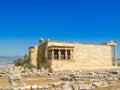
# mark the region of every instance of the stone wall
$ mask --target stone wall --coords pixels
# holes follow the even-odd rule
[[[38,50],[38,46],[31,46],[29,49],[29,53],[31,61],[31,63],[35,66],[37,66],[37,56]]]
[[[97,67],[111,67],[112,65],[112,50],[111,46],[107,45],[99,44],[89,44],[75,43],[63,42],[59,42],[49,41],[48,43],[48,47],[53,45],[54,46],[74,46],[73,56],[73,60],[52,60],[52,68],[55,69],[62,70],[71,69],[69,68],[74,69],[80,69],[82,67],[94,67],[92,66]]]
[[[30,47],[29,52],[30,50],[30,56],[32,60],[31,63],[39,68],[51,69],[51,68],[55,70],[70,70],[74,69],[72,70],[80,69],[84,67],[90,68],[92,67],[96,68],[103,67],[112,67],[112,49],[110,45],[102,44],[89,44],[79,43],[63,42],[49,41],[47,41],[43,43],[39,46],[34,46]],[[69,60],[51,60],[49,59],[48,61],[47,54],[47,48],[50,46],[61,46],[70,47],[74,47],[73,54],[73,59]]]
[[[37,63],[38,69],[45,68],[46,69],[51,67],[51,61],[48,61],[47,58],[47,42],[46,42],[42,44],[38,47]]]

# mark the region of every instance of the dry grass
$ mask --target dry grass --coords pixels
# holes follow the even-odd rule
[[[9,79],[6,77],[0,77],[0,86],[11,86],[9,82]]]
[[[37,76],[35,77],[23,77],[23,80],[26,84],[31,85],[37,84],[35,85],[46,84],[56,82],[61,81],[60,78],[56,77],[53,79],[55,80],[51,79],[49,78],[51,77],[47,77]]]
[[[34,77],[23,77],[22,81],[23,80],[27,85],[32,85],[37,84],[35,85],[46,84],[56,82],[61,81],[60,78],[56,77],[53,79],[50,78],[50,77],[36,76]],[[6,77],[0,77],[0,86],[11,86],[11,85],[8,78]],[[21,82],[16,80],[15,82],[17,83],[17,86],[21,86],[20,83]]]

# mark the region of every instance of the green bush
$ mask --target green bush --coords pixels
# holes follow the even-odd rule
[[[21,58],[14,61],[14,65],[17,66],[23,66],[25,68],[32,69],[33,68],[37,68],[32,64],[31,63],[31,58],[30,60],[29,55],[25,54],[23,59],[21,59]]]
[[[25,66],[25,67],[29,68],[27,69],[37,68],[32,64],[31,63]]]
[[[14,65],[17,66],[23,66],[23,60],[19,58],[19,59],[14,61]]]

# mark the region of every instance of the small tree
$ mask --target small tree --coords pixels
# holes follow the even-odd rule
[[[14,65],[17,66],[23,66],[23,61],[20,57],[19,59],[14,61]]]
[[[14,65],[17,66],[22,66],[26,68],[33,69],[31,68],[36,68],[32,63],[31,65],[31,60],[29,56],[30,55],[25,54],[23,59],[18,59],[14,61]]]
[[[34,66],[34,65],[30,63],[31,64],[28,64],[24,67],[27,67],[29,69],[36,68],[36,66]]]
[[[25,66],[30,63],[29,56],[26,54],[25,54],[23,59],[24,65]]]

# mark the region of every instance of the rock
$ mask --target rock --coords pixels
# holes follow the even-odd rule
[[[59,87],[55,88],[55,90],[62,90],[60,89],[62,88]]]
[[[103,87],[109,87],[109,85],[107,84],[105,85],[101,86]]]
[[[47,80],[55,80],[55,78],[47,78]]]
[[[111,77],[107,77],[106,80],[111,81],[114,79]]]
[[[97,87],[96,88],[101,86],[102,83],[100,82],[93,82],[92,85],[93,86]]]
[[[11,85],[15,87],[16,86],[16,82],[15,82],[12,80],[10,80]]]
[[[48,89],[49,87],[49,85],[44,85],[44,87],[43,85],[44,89]]]
[[[19,87],[20,90],[25,90],[25,87]]]
[[[35,85],[32,85],[32,90],[37,90],[37,87],[39,86]]]
[[[62,90],[72,90],[70,86],[66,85],[63,85],[62,88]]]
[[[33,73],[37,73],[37,69],[36,68],[32,68],[31,72]]]
[[[19,90],[18,87],[13,87],[13,90]]]
[[[72,84],[74,85],[71,85],[72,90],[78,90],[78,85]]]
[[[88,84],[79,84],[78,87],[80,90],[86,90],[88,88]]]
[[[92,86],[92,83],[89,83],[87,87],[88,90],[92,90],[90,89],[94,88],[96,87]]]
[[[65,77],[60,78],[64,81],[68,81],[68,78],[64,76]]]
[[[111,70],[110,73],[113,74],[118,74],[118,71],[116,70]]]
[[[114,81],[109,81],[108,83],[109,85],[113,85],[117,83]]]
[[[55,82],[51,84],[55,87],[58,87],[62,85],[62,82]]]
[[[31,86],[30,85],[26,85],[25,88],[25,90],[30,90],[31,88]]]
[[[106,87],[109,86],[107,82],[105,81],[102,82],[102,87]]]
[[[120,78],[114,77],[115,82],[116,80],[120,80],[118,79]]]
[[[39,89],[43,89],[45,87],[43,85],[39,85],[38,88]]]

